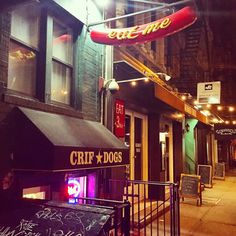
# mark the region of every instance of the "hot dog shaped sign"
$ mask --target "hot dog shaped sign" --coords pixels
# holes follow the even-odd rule
[[[197,15],[195,11],[192,7],[188,6],[168,16],[166,16],[160,19],[150,23],[141,25],[137,25],[133,27],[117,29],[108,29],[103,31],[95,30],[91,30],[90,36],[93,41],[97,43],[109,45],[125,45],[130,44],[143,43],[165,37],[169,35],[173,34],[182,30],[193,24],[197,19]]]

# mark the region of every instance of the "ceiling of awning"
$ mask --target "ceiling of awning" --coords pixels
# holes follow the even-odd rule
[[[12,145],[14,160],[14,166],[16,169],[39,170],[51,170],[55,171],[83,169],[88,168],[98,168],[112,166],[116,166],[128,164],[128,150],[126,146],[106,128],[100,123],[52,113],[17,107],[9,115],[6,119],[9,127],[9,135],[14,138],[10,142]]]
[[[117,81],[121,80],[125,80],[139,78],[140,78],[145,76],[141,73],[126,61],[124,60],[120,61],[116,61],[112,64],[114,65],[113,67],[114,77]]]

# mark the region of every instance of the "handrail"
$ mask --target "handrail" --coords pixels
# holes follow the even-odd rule
[[[167,201],[164,201],[159,205],[151,211],[141,219],[140,218],[140,222],[146,218],[147,217],[151,215],[152,215],[153,212],[157,211],[158,213],[158,209],[164,205],[164,203],[170,200],[170,198],[169,198],[167,199],[165,200]]]

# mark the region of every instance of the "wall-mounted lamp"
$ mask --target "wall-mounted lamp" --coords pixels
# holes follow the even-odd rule
[[[190,130],[190,125],[187,123],[185,126],[186,133],[187,132],[191,131]]]
[[[165,73],[159,72],[160,73],[155,73],[166,81],[169,81],[171,78],[171,76],[170,76]]]
[[[190,125],[187,123],[186,122],[185,128],[182,130],[183,134],[188,133],[190,130]]]

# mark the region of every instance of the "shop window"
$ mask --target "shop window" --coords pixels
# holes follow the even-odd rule
[[[35,96],[36,90],[35,86],[36,82],[36,65],[38,52],[39,38],[39,9],[34,5],[28,5],[23,8],[16,9],[12,12],[11,19],[11,37],[9,49],[9,55],[8,78],[8,88],[16,91],[24,93],[31,96]]]
[[[23,198],[39,199],[46,200],[50,200],[50,187],[48,186],[36,186],[38,187],[24,188],[23,191]]]
[[[52,47],[53,51],[52,73],[51,84],[51,100],[63,103],[70,105],[70,95],[72,76],[73,53],[72,32],[70,29],[63,26],[54,20],[53,25],[53,43]]]

